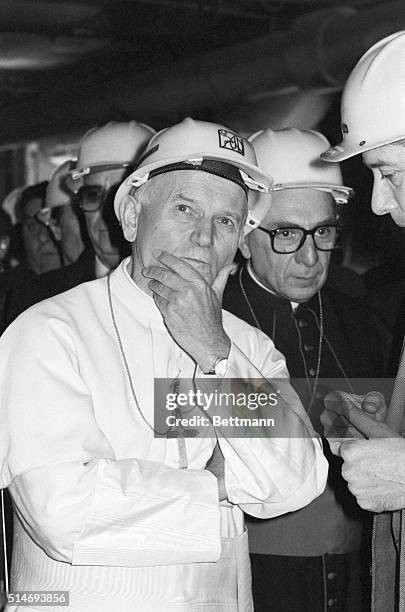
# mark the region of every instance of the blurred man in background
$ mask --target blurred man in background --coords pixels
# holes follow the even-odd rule
[[[34,292],[37,280],[41,274],[58,268],[62,265],[61,254],[56,241],[50,229],[38,219],[38,215],[44,207],[47,182],[43,182],[23,189],[17,204],[17,214],[22,244],[22,260],[18,266],[9,270],[3,274],[0,283],[0,290],[3,296],[3,315],[0,324],[0,333],[8,321],[8,313],[12,303],[20,300],[20,296],[31,296]]]
[[[60,267],[62,263],[57,247],[50,231],[44,224],[39,221],[37,216],[45,206],[46,189],[48,184],[47,181],[28,187],[22,192],[18,205],[19,213],[22,226],[22,233],[25,257],[25,265],[33,274],[38,275]]]
[[[147,143],[155,132],[152,128],[136,121],[125,123],[110,123],[101,128],[90,130],[84,137],[80,147],[77,167],[69,173],[71,177],[70,187],[77,194],[79,206],[84,214],[88,234],[93,250],[92,258],[94,269],[94,277],[98,278],[117,266],[123,257],[128,254],[128,246],[125,241],[113,210],[113,200],[119,184],[132,169]]]
[[[81,142],[76,168],[69,170],[59,170],[56,177],[58,181],[63,181],[63,189],[68,189],[75,200],[80,223],[74,226],[76,233],[83,221],[88,235],[89,245],[72,264],[44,275],[39,279],[32,291],[21,292],[10,299],[6,315],[7,324],[34,303],[67,290],[79,284],[105,275],[116,266],[128,252],[128,245],[124,239],[113,209],[114,196],[118,186],[132,169],[154,132],[153,128],[134,121],[128,122],[112,122],[100,128],[95,128],[87,132]],[[64,250],[72,256],[73,242],[65,230]],[[69,212],[69,235],[71,228],[73,211]],[[56,191],[54,183],[49,192],[49,204],[52,194]],[[61,236],[62,227],[57,230]],[[77,249],[77,241],[73,246]]]
[[[69,174],[75,167],[76,163],[72,160],[68,160],[61,165],[54,173],[50,180],[46,190],[45,207],[38,213],[37,217],[45,226],[49,227],[56,241],[60,246],[64,266],[72,264],[77,260],[84,250],[85,246],[84,242],[83,229],[75,202],[75,197],[66,185],[66,181]]]

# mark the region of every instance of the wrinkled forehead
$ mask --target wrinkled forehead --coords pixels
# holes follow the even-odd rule
[[[243,214],[247,212],[247,199],[244,190],[238,185],[227,179],[205,172],[198,170],[177,170],[164,174],[158,175],[150,179],[140,190],[144,189],[150,200],[168,201],[174,197],[188,199],[203,207],[206,204],[215,202],[220,207],[221,205],[238,213]]]
[[[402,142],[388,144],[365,152],[362,155],[364,165],[370,169],[388,167],[394,167],[399,169],[405,171],[405,146],[402,140]]]
[[[336,205],[332,194],[311,188],[302,188],[298,189],[287,189],[276,191],[272,195],[272,202],[268,212],[263,222],[266,226],[272,223],[276,223],[280,225],[285,222],[287,224],[295,223],[298,225],[306,223],[311,225],[315,225],[329,220],[332,221],[336,218]]]

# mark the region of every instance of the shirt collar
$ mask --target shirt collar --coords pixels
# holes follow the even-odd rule
[[[112,290],[124,307],[129,309],[140,317],[160,322],[164,325],[162,315],[156,305],[153,298],[143,291],[136,283],[131,276],[130,272],[131,260],[130,256],[123,260],[115,270],[111,274],[111,284]]]
[[[107,275],[109,271],[109,268],[99,259],[97,255],[95,255],[95,274],[97,279],[103,277]]]
[[[261,282],[254,271],[253,271],[250,260],[249,259],[246,266],[249,274],[256,284],[258,284],[262,289],[271,294],[277,297],[280,297],[275,292],[271,290]],[[299,305],[299,303],[291,301],[290,302],[293,311],[297,310],[296,309]]]

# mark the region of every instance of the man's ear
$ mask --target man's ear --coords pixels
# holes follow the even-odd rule
[[[240,238],[239,241],[239,249],[242,254],[245,258],[246,259],[250,259],[251,257],[251,252],[249,246],[249,234],[247,234],[243,230]]]
[[[142,207],[141,203],[132,195],[126,195],[120,203],[120,220],[124,236],[127,241],[131,243],[134,242],[137,234],[139,214],[140,214]]]

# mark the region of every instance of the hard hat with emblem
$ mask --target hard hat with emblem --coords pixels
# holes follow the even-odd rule
[[[326,163],[318,158],[329,144],[327,138],[319,132],[312,130],[300,130],[293,127],[279,130],[266,129],[253,134],[249,139],[255,149],[259,165],[265,170],[267,169],[272,172],[274,178],[273,191],[296,188],[308,188],[331,193],[337,203],[346,203],[353,193],[352,189],[343,185],[342,175],[339,166]]]
[[[128,122],[111,122],[100,128],[93,128],[84,135],[81,142],[76,167],[70,174],[69,186],[73,191],[77,192],[83,182],[83,176],[104,171],[129,168],[133,167],[150,139],[155,133],[154,129],[145,124],[134,121]]]
[[[240,185],[246,192],[250,190],[268,193],[273,180],[271,174],[264,172],[258,167],[255,153],[252,145],[240,135],[222,125],[186,118],[180,123],[160,131],[150,140],[133,173],[129,175],[117,191],[114,204],[117,217],[121,216],[120,205],[124,198],[135,188],[140,187],[155,176],[176,170],[200,170],[232,181]],[[264,216],[257,198],[249,198],[249,215],[246,222],[251,229],[258,225]]]
[[[330,148],[322,154],[322,159],[331,162],[338,162],[364,152],[405,138],[405,31],[400,31],[381,40],[370,48],[361,58],[349,76],[342,95],[341,114],[343,140],[337,145]]]

